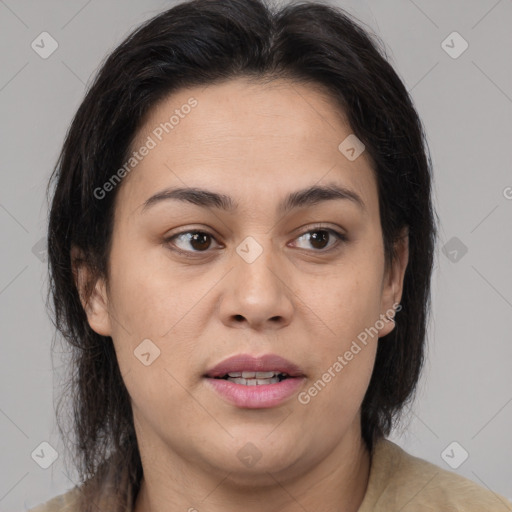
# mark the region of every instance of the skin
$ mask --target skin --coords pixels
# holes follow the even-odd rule
[[[251,410],[232,406],[209,388],[201,376],[211,367],[233,354],[248,353],[257,356],[273,352],[297,364],[307,376],[300,391],[308,390],[350,347],[354,339],[400,301],[408,253],[407,235],[397,246],[397,257],[386,270],[376,182],[367,152],[350,162],[337,147],[352,132],[342,113],[319,87],[280,80],[264,85],[241,78],[214,85],[184,89],[171,95],[150,111],[132,146],[139,149],[153,129],[194,96],[199,104],[150,152],[125,179],[117,193],[108,282],[98,278],[91,298],[84,303],[90,324],[97,333],[112,337],[123,377],[131,398],[145,477],[135,506],[136,512],[198,509],[212,512],[232,510],[242,502],[246,512],[265,510],[287,512],[307,510],[356,512],[366,492],[371,460],[361,437],[360,407],[369,383],[379,340],[375,337],[305,406],[295,396],[275,408]],[[144,201],[166,188],[193,186],[229,195],[240,204],[235,213],[173,200],[162,201],[143,211]],[[329,184],[346,187],[360,195],[365,209],[346,199],[326,200],[279,215],[275,207],[288,193],[311,186]],[[160,356],[146,367],[134,355],[134,350],[147,337],[160,349]],[[235,250],[248,235],[260,243],[263,253],[249,265]],[[332,235],[322,244],[309,238],[317,223],[346,235],[345,243]],[[250,441],[262,456],[251,468],[243,464],[236,453]],[[199,228],[213,236],[194,244],[184,238],[164,241],[173,234]],[[385,337],[395,326],[388,320],[378,334]],[[87,280],[87,268],[79,268],[79,284]],[[179,247],[193,256],[188,257],[176,251]]]

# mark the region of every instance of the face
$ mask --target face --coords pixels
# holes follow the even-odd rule
[[[144,456],[202,469],[236,473],[240,479],[256,479],[268,472],[278,475],[303,472],[332,454],[342,454],[360,440],[360,407],[372,373],[379,338],[391,332],[394,324],[385,317],[400,300],[408,246],[398,247],[399,257],[386,270],[375,177],[366,152],[351,160],[337,147],[352,131],[332,101],[318,89],[281,80],[264,85],[240,79],[206,87],[191,88],[172,94],[149,113],[131,148],[141,156],[117,192],[108,284],[100,278],[87,308],[90,325],[98,333],[112,337],[123,378],[131,398],[138,439]],[[257,370],[270,369],[257,359],[268,354],[281,357],[293,364],[300,375],[257,387],[204,376],[225,359],[239,354],[249,367],[247,355],[254,357]],[[192,188],[209,192],[192,194],[175,190]],[[268,365],[281,370],[282,361],[273,360]]]

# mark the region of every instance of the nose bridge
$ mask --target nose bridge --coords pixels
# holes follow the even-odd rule
[[[272,240],[268,237],[261,236],[257,239],[252,236],[247,236],[236,248],[236,255],[240,260],[235,262],[237,272],[237,280],[239,280],[240,287],[248,292],[252,290],[256,293],[267,292],[267,295],[276,293],[277,289],[280,288],[279,283],[275,282],[277,280],[276,273],[275,264],[278,259],[273,253],[273,247]]]
[[[224,292],[222,313],[225,321],[232,321],[235,317],[239,321],[242,316],[250,324],[260,324],[270,320],[279,320],[281,324],[289,322],[292,311],[292,305],[287,288],[277,266],[280,260],[279,255],[273,253],[274,248],[272,242],[269,238],[248,236],[237,246],[233,255],[234,261],[233,273],[229,287]]]

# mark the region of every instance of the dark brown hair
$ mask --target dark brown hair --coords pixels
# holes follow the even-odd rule
[[[55,325],[72,348],[70,377],[67,396],[72,406],[72,431],[75,457],[81,480],[101,483],[101,476],[110,467],[124,468],[131,495],[122,497],[127,502],[137,495],[142,473],[129,396],[121,377],[111,337],[100,336],[90,328],[75,283],[70,252],[73,245],[81,250],[82,260],[93,272],[92,277],[107,276],[116,192],[119,187],[99,199],[97,192],[126,161],[131,145],[145,115],[164,97],[187,86],[209,84],[242,76],[259,81],[282,78],[320,86],[329,92],[334,104],[346,115],[352,130],[364,144],[372,160],[378,188],[381,223],[387,265],[394,256],[394,245],[404,227],[409,229],[409,261],[405,275],[402,299],[395,329],[379,344],[373,375],[362,404],[361,425],[363,438],[370,450],[376,440],[389,434],[416,387],[423,362],[427,320],[430,309],[430,285],[436,232],[435,217],[431,201],[431,163],[421,123],[406,89],[389,62],[379,40],[342,10],[317,3],[299,2],[276,9],[258,0],[194,0],[177,5],[142,24],[106,58],[72,121],[48,188],[54,184],[49,222],[48,241],[50,287]],[[89,484],[90,496],[95,496],[99,487]]]

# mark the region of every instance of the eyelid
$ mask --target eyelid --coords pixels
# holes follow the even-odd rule
[[[217,237],[211,232],[207,229],[203,228],[189,228],[184,230],[165,237],[163,241],[165,245],[174,245],[172,250],[186,256],[191,257],[203,256],[211,253],[210,247],[205,251],[188,251],[181,249],[173,244],[173,240],[179,236],[191,233],[198,233],[205,234],[212,238],[215,242],[217,244],[221,247],[223,246],[217,241]]]
[[[333,227],[331,225],[324,223],[309,224],[304,227],[298,228],[298,234],[293,238],[297,238],[305,234],[316,230],[320,231],[321,230],[332,232],[341,236],[346,237],[346,235],[341,227]]]
[[[341,230],[335,229],[324,224],[315,224],[317,225],[310,226],[305,230],[301,231],[293,240],[295,240],[309,233],[317,231],[326,231],[334,235],[338,239],[336,243],[327,249],[313,250],[301,249],[310,252],[320,254],[326,254],[336,250],[340,248],[339,245],[348,242],[348,238],[346,234]]]

